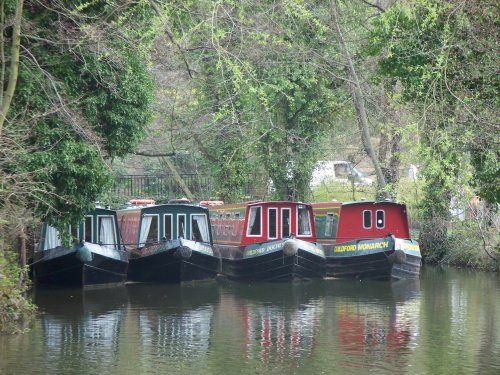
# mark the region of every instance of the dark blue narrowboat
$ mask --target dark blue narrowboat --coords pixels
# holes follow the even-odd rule
[[[46,284],[83,287],[94,285],[117,283],[122,283],[126,281],[128,262],[128,253],[122,249],[119,239],[116,211],[103,208],[98,208],[87,214],[79,226],[75,228],[67,227],[73,239],[73,246],[64,246],[59,230],[44,222],[39,247],[34,254],[33,261],[30,266],[35,284],[40,285]]]
[[[130,254],[128,276],[128,280],[147,282],[169,282],[173,283],[216,278],[219,266],[219,258],[214,253],[212,246],[212,232],[207,208],[197,205],[184,203],[133,205],[118,212],[119,226],[123,241]]]

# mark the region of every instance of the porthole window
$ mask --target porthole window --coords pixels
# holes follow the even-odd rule
[[[363,213],[363,228],[366,229],[370,229],[372,226],[372,214],[370,210],[364,210]]]
[[[376,228],[380,229],[385,227],[385,211],[381,210],[377,210],[376,213]]]

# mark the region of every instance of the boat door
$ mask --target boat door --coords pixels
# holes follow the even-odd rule
[[[291,209],[289,208],[281,208],[281,238],[286,238],[290,237],[291,231]]]

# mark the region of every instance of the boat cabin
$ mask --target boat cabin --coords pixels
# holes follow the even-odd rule
[[[316,234],[313,219],[313,213],[310,205],[301,203],[282,201],[270,202],[254,201],[244,203],[224,205],[215,205],[210,207],[210,217],[214,232],[214,243],[230,245],[246,245],[284,239],[293,236],[302,240],[310,242],[316,242]]]
[[[365,239],[385,237],[389,235],[393,235],[398,238],[409,239],[410,237],[406,206],[403,204],[386,201],[379,202],[367,201],[348,202],[350,203],[329,202],[313,203],[314,217],[319,242],[334,243],[340,243],[360,239]]]
[[[140,248],[166,240],[174,240],[181,238],[212,244],[212,236],[210,224],[208,218],[208,209],[197,205],[185,204],[162,204],[149,206],[131,207],[118,211],[118,220],[123,243],[129,248]]]
[[[120,250],[119,232],[118,229],[116,211],[103,208],[97,208],[86,215],[80,225],[76,227],[68,226],[68,231],[71,235],[74,243],[87,242],[101,245],[106,248]],[[43,223],[42,234],[38,250],[42,251],[49,250],[63,245],[60,234],[58,230],[47,223]]]

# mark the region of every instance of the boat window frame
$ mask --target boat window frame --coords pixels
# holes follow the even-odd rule
[[[94,216],[92,215],[85,215],[82,228],[83,240],[85,242],[94,243]],[[90,219],[90,241],[87,241],[86,236],[87,219]]]
[[[280,232],[282,240],[284,238],[285,238],[284,234],[283,233],[283,225],[285,222],[283,218],[284,214],[283,216],[284,211],[288,211],[288,220],[289,218],[288,225],[288,236],[286,236],[286,238],[289,238],[292,234],[291,212],[291,208],[289,207],[282,207],[281,210],[281,221]]]
[[[180,221],[181,217],[184,218],[184,232],[182,238],[186,240],[187,226],[186,214],[177,214],[176,222],[177,224],[177,239],[181,238],[180,233]]]
[[[157,237],[155,242],[152,243],[157,243],[159,242],[160,232],[160,215],[158,214],[152,214],[146,213],[141,215],[142,217],[140,223],[138,234],[140,240],[141,233],[142,227],[142,219],[147,216],[156,217],[157,219]],[[141,247],[151,244],[151,243],[147,241],[148,237],[149,237],[148,235],[144,240],[145,241],[140,243]],[[149,232],[151,228],[150,226],[148,233],[149,236]]]
[[[376,228],[379,229],[384,229],[385,227],[386,219],[385,210],[381,209],[377,210],[376,209],[375,216],[376,221],[375,219]],[[383,225],[379,226],[378,219],[378,215],[380,211],[382,214],[382,224]]]
[[[173,216],[175,216],[171,213],[167,213],[163,215],[163,237],[167,239],[165,240],[173,240],[174,228]],[[167,222],[166,217],[169,216],[170,218],[170,238],[167,238],[166,233],[166,224]]]
[[[248,221],[246,231],[246,236],[249,237],[262,237],[263,233],[263,206],[261,205],[257,205],[259,206],[255,206],[249,207],[248,214]],[[251,211],[254,209],[260,209],[260,214],[259,221],[260,219],[259,229],[260,229],[258,234],[251,234],[251,230],[250,223]]]
[[[102,215],[96,215],[97,223],[97,228],[96,243],[100,245],[100,230],[99,226],[100,222],[99,219],[104,218],[112,218],[112,223],[114,240],[114,244],[107,244],[101,245],[108,248],[111,248],[107,246],[109,246],[114,245],[113,249],[118,249],[119,247],[119,242],[117,230],[117,221],[115,215],[111,214],[106,214]]]
[[[313,233],[313,229],[311,219],[311,211],[308,206],[302,204],[298,204],[297,206],[296,204],[296,237],[306,238],[311,237],[312,237]],[[305,208],[308,214],[309,228],[309,234],[303,234],[299,235],[299,209],[301,208]]]
[[[206,243],[210,242],[210,231],[211,225],[210,220],[207,214],[202,212],[194,212],[196,213],[192,213],[189,215],[190,219],[190,237],[189,239],[193,241],[202,243]],[[193,238],[193,231],[194,233],[193,227],[194,229],[193,222],[193,217],[195,217],[196,216],[202,216],[205,218],[205,222],[207,226],[207,234],[208,238],[206,240],[202,239],[199,241]]]
[[[278,237],[278,207],[268,207],[267,210],[267,229],[268,239],[277,239]],[[272,209],[275,213],[275,236],[273,237],[270,236],[270,222],[271,224],[270,216],[270,212]]]
[[[335,212],[327,212],[325,216],[325,225],[324,234],[325,238],[333,238],[334,234],[335,234],[334,231],[335,224],[334,226],[335,218]],[[333,219],[329,222],[328,218],[330,217]],[[327,229],[329,229],[329,233],[328,234]]]
[[[373,219],[372,214],[373,214],[371,210],[363,210],[362,213],[362,221],[363,229],[372,229],[373,225]],[[370,223],[370,225],[368,226],[365,225],[365,213],[369,213]]]

